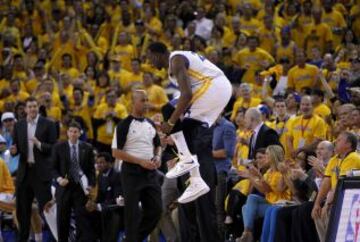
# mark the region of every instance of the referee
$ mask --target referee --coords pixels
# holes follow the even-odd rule
[[[132,94],[132,113],[117,125],[114,135],[112,147],[113,149],[113,155],[116,159],[123,160],[121,172],[121,176],[123,188],[123,193],[125,206],[124,210],[125,222],[125,242],[141,242],[156,226],[160,218],[162,210],[161,189],[157,175],[156,169],[160,166],[161,152],[160,140],[152,121],[144,117],[147,110],[148,99],[145,90],[135,90]]]

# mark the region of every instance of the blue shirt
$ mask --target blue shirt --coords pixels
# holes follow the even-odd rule
[[[11,147],[13,143],[13,139],[11,133],[5,130],[5,128],[4,128],[2,133],[1,134],[6,141],[7,148],[10,149],[10,147]]]
[[[223,171],[227,172],[231,166],[231,161],[233,157],[236,143],[236,130],[235,125],[226,119],[222,117],[221,119],[216,122],[214,131],[213,136],[213,150],[218,150],[225,149],[226,153],[226,158],[220,159],[215,158],[215,164],[217,172],[219,172]]]

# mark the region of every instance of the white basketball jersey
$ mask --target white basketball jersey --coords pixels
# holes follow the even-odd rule
[[[190,51],[175,51],[171,52],[169,60],[169,67],[168,72],[169,76],[169,80],[176,85],[178,85],[176,78],[172,76],[171,60],[174,56],[179,55],[185,57],[187,61],[188,75],[190,80],[191,87],[193,92],[200,86],[206,82],[210,82],[213,79],[224,75],[223,71],[204,57],[194,52]]]

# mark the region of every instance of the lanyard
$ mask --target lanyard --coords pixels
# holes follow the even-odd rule
[[[309,124],[312,117],[309,119],[308,120],[304,126],[303,123],[303,119],[304,119],[302,116],[301,123],[301,133],[303,138],[304,138],[304,134]]]
[[[283,134],[286,124],[287,120],[288,122],[289,117],[286,117],[283,121],[280,121],[279,118],[276,119],[275,128],[278,133],[279,137],[280,136]],[[277,128],[277,125],[281,123],[282,122],[283,122],[283,127],[280,129]]]
[[[341,162],[337,162],[337,164],[335,168],[336,176],[338,179],[340,175],[340,168],[343,162],[352,152],[352,151],[348,153],[344,156],[344,158],[339,161]]]

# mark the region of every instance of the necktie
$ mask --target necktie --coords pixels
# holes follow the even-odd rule
[[[80,179],[80,168],[79,163],[77,157],[76,146],[74,145],[72,145],[71,160],[70,172],[72,177],[73,178],[75,183],[79,183]]]

